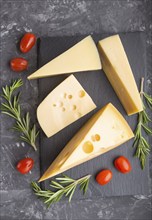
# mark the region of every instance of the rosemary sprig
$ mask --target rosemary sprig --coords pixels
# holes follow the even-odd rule
[[[53,203],[60,201],[63,196],[68,197],[70,202],[76,189],[78,185],[80,186],[80,190],[85,194],[88,188],[89,182],[91,175],[88,175],[76,180],[73,179],[65,175],[62,176],[64,177],[59,177],[55,179],[58,181],[51,181],[51,182],[50,186],[54,189],[56,189],[56,191],[46,190],[42,190],[38,185],[36,182],[32,182],[31,185],[34,192],[37,196],[43,199],[44,203],[48,205],[48,207]]]
[[[13,93],[23,85],[23,83],[21,79],[19,79],[14,81],[13,81],[12,85],[3,87],[2,88],[3,93],[2,96],[5,100],[5,102],[1,104],[1,108],[2,112],[3,113],[15,119],[16,121],[14,127],[13,125],[13,129],[19,132],[21,132],[20,139],[26,142],[31,145],[34,149],[35,150],[37,150],[36,145],[36,138],[38,135],[38,131],[37,133],[35,124],[31,126],[30,123],[30,116],[28,111],[25,116],[26,117],[22,117],[21,112],[21,107],[19,103],[20,93],[19,93],[16,95]]]
[[[140,94],[143,104],[143,111],[138,114],[138,122],[134,134],[135,132],[135,137],[134,141],[133,146],[134,147],[136,148],[135,152],[135,156],[139,158],[142,170],[143,169],[144,169],[146,163],[146,159],[150,151],[150,145],[147,140],[143,137],[143,130],[147,135],[151,135],[152,134],[152,130],[148,125],[151,120],[146,111],[146,105],[144,104],[144,100],[145,102],[150,109],[152,109],[152,97],[144,92],[143,90],[144,78],[142,78],[141,81],[141,89]]]

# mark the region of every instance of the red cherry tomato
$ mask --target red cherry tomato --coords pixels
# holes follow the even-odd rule
[[[26,53],[31,50],[31,48],[35,45],[36,41],[36,36],[32,33],[26,33],[21,40],[20,44],[20,48],[21,52]]]
[[[20,72],[26,70],[28,67],[28,61],[26,59],[22,58],[13,58],[10,62],[10,66],[13,71]]]
[[[108,170],[103,170],[97,174],[96,179],[97,183],[101,185],[104,185],[110,182],[112,178],[112,174],[111,170],[110,170],[106,169]]]
[[[32,158],[25,158],[21,160],[20,160],[17,165],[16,168],[21,174],[26,174],[27,173],[33,168],[34,162]]]
[[[123,156],[119,156],[121,157],[116,158],[114,162],[115,168],[119,171],[124,174],[130,172],[132,168],[130,163],[129,160],[125,157]]]

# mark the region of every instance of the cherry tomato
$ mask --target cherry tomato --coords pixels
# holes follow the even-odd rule
[[[104,185],[110,182],[112,178],[112,174],[111,170],[110,170],[106,169],[108,170],[103,170],[97,174],[96,179],[97,183],[101,185]]]
[[[28,67],[28,61],[26,59],[22,58],[13,58],[10,62],[10,66],[13,71],[20,72],[26,70]]]
[[[33,168],[34,162],[32,158],[25,158],[21,160],[20,160],[17,165],[16,168],[21,174],[26,174],[27,173]]]
[[[125,157],[123,156],[119,156],[121,157],[116,158],[114,162],[115,168],[119,171],[124,174],[130,172],[132,168],[130,163],[129,160]]]
[[[32,33],[26,33],[22,38],[20,44],[20,48],[21,52],[26,53],[31,50],[34,45],[35,45],[36,41],[36,36]]]

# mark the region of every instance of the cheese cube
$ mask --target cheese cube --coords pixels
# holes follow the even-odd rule
[[[52,136],[64,128],[82,117],[91,111],[96,108],[96,106],[94,102],[93,102],[91,98],[84,89],[73,75],[71,75],[66,79],[51,92],[42,102],[38,107],[37,110],[37,117],[40,125],[47,137],[51,137]]]
[[[119,112],[112,104],[108,104],[94,115],[78,132],[65,147],[46,171],[40,179],[39,182],[47,179],[63,172],[73,167],[85,162],[98,156],[108,151],[113,149],[127,141],[133,137],[135,137],[131,129],[123,117]]]
[[[27,78],[29,79],[33,79],[46,77],[61,74],[77,72],[82,71],[86,71],[97,70],[101,69],[101,63],[98,51],[96,46],[91,36],[88,36],[66,51],[52,60],[48,63],[32,74]]]
[[[128,115],[131,115],[139,112],[143,110],[143,108],[140,96],[130,65],[126,54],[121,41],[119,35],[116,35],[109,37],[100,41],[99,42],[99,49],[101,56],[101,58],[103,69],[108,79],[113,87],[115,91],[126,111]]]

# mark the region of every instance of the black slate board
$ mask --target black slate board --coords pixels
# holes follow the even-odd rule
[[[94,159],[69,170],[70,171],[64,172],[74,178],[78,178],[90,173],[94,177],[91,179],[89,189],[85,198],[100,196],[120,196],[125,195],[148,194],[149,190],[148,184],[149,180],[148,176],[149,172],[148,163],[144,171],[141,170],[138,159],[134,158],[133,155],[134,150],[132,147],[133,140],[130,141],[111,151]],[[40,157],[41,175],[45,171],[64,147],[66,144],[81,127],[95,112],[106,104],[110,102],[119,110],[129,123],[132,129],[134,129],[136,123],[137,115],[128,117],[114,91],[107,79],[103,71],[91,71],[89,72],[76,73],[75,76],[88,93],[93,99],[97,106],[97,109],[96,109],[84,117],[64,129],[57,134],[50,138],[47,138],[42,131],[40,137]],[[135,33],[126,33],[120,34],[120,36],[124,46],[138,86],[140,83],[140,79],[146,72],[146,55],[145,34],[140,32]],[[38,53],[38,66],[40,67],[57,56],[58,55],[66,50],[85,37],[86,36],[73,36],[69,37],[65,36],[63,37],[42,37],[39,42]],[[58,76],[54,76],[49,78],[39,79],[39,103],[43,100],[47,94],[51,92],[56,86],[69,76],[69,74]],[[124,155],[130,160],[133,168],[131,173],[124,175],[116,171],[112,162],[118,155]],[[104,168],[108,168],[112,170],[113,174],[113,180],[107,185],[102,187],[95,182],[94,178],[97,172]],[[94,34],[93,37],[96,43],[101,39],[110,35],[106,34]],[[41,183],[43,188],[49,188],[49,179]],[[74,197],[77,198],[84,198],[78,190]]]

